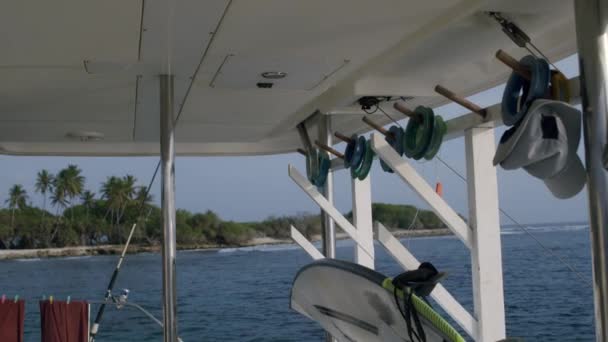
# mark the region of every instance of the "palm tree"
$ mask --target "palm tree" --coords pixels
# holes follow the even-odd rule
[[[51,192],[53,188],[54,176],[47,171],[49,170],[43,169],[37,173],[37,179],[35,185],[35,191],[39,193],[43,196],[43,215],[46,210],[47,192]]]
[[[16,184],[10,188],[9,193],[9,197],[6,201],[11,212],[11,227],[14,232],[14,224],[15,212],[17,208],[22,209],[26,207],[26,203],[28,197],[26,192],[22,185]]]
[[[142,206],[147,206],[151,204],[153,200],[153,195],[149,193],[147,187],[143,186],[138,186],[136,189],[134,198],[137,203]]]
[[[120,203],[121,207],[119,216],[117,221],[119,221],[123,216],[126,209],[129,204],[131,204],[136,194],[136,186],[135,186],[137,179],[131,175],[127,175],[121,179],[120,186]]]
[[[41,226],[45,227],[44,226],[44,219],[47,212],[46,210],[47,198],[47,193],[51,193],[53,190],[54,176],[45,169],[43,169],[37,173],[37,177],[35,185],[35,191],[39,193],[43,196],[43,208],[41,216]]]
[[[59,229],[59,222],[62,216],[60,212],[62,213],[66,209],[68,205],[68,201],[66,197],[65,183],[65,179],[58,174],[58,176],[54,180],[53,186],[54,190],[50,197],[51,203],[56,209],[56,219],[55,226],[52,232],[46,241],[46,245],[49,245],[51,241],[53,241]]]
[[[84,187],[84,182],[85,178],[81,174],[82,171],[76,165],[70,164],[65,170],[65,174],[66,196],[71,203],[74,198],[78,197],[82,194]]]
[[[122,196],[122,180],[115,176],[110,176],[102,185],[101,190],[102,196],[106,201],[107,208],[106,216],[109,212],[111,218],[110,220],[112,228],[116,237],[118,234],[116,231],[116,227],[121,206]]]
[[[68,204],[68,200],[66,198],[64,187],[61,181],[56,180],[53,192],[50,197],[51,203],[56,209],[56,215],[59,216],[60,212],[66,209]]]
[[[105,214],[110,213],[111,219],[112,224],[114,224],[115,217],[114,213],[119,210],[120,206],[120,178],[113,176],[111,176],[106,179],[106,182],[102,183],[101,190],[102,198],[106,199],[106,203],[108,210]]]
[[[123,184],[122,184],[126,202],[127,200],[133,199],[136,193],[136,188],[135,184],[137,180],[133,175],[132,175],[127,174],[124,178],[123,176]]]
[[[67,168],[60,170],[60,171],[55,179],[54,186],[55,189],[54,194],[54,203],[57,204],[65,209],[68,205],[72,203],[73,199],[81,195],[83,190],[85,177],[81,175],[81,170],[75,165],[69,164]],[[72,220],[73,218],[73,210],[72,212]]]
[[[81,196],[82,204],[85,208],[86,212],[86,217],[88,221],[88,216],[90,208],[92,208],[94,204],[95,198],[95,194],[91,191],[87,190],[83,192]]]
[[[112,226],[117,230],[123,215],[127,207],[133,200],[136,193],[136,189],[135,185],[136,181],[135,177],[131,175],[126,175],[125,177],[121,178],[113,176],[107,178],[106,182],[102,183],[101,190],[102,196],[106,201],[111,218]]]
[[[85,221],[84,223],[79,224],[80,230],[81,243],[82,245],[86,244],[86,237],[85,232],[89,225],[89,213],[90,209],[94,206],[95,200],[95,194],[91,191],[87,190],[82,193],[80,198],[84,207],[86,212]]]

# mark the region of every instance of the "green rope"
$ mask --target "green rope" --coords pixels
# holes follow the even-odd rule
[[[464,338],[442,317],[429,305],[423,300],[414,294],[412,297],[412,303],[416,311],[436,328],[445,337],[449,339],[449,342],[466,342]],[[381,285],[392,294],[396,290],[392,282],[392,278],[386,278]],[[397,289],[397,296],[403,299],[404,297],[404,291],[400,289]],[[409,289],[406,289],[407,293],[409,296]]]

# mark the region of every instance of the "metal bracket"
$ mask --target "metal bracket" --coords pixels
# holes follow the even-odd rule
[[[305,122],[307,121],[303,121],[296,126],[297,129],[300,137],[301,142],[307,154],[311,154],[312,150],[314,149],[310,138],[308,132]]]
[[[511,21],[507,19],[499,12],[487,12],[488,15],[496,20],[501,27],[503,32],[517,45],[522,48],[526,48],[526,45],[530,43],[531,41],[530,37],[520,28],[516,24]]]

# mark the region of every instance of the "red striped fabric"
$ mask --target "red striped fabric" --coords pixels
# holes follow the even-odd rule
[[[41,324],[41,342],[87,342],[88,336],[88,326],[89,322],[88,311],[88,303],[85,301],[71,301],[69,304],[64,301],[56,301],[51,302],[47,300],[40,302]]]
[[[5,342],[23,342],[24,322],[25,307],[23,299],[16,302],[13,300],[6,299],[3,303],[0,301],[0,341]]]

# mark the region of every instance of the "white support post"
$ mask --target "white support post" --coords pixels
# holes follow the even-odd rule
[[[444,288],[440,283],[435,288],[431,293],[431,297],[445,310],[447,314],[451,316],[461,328],[475,340],[477,335],[477,320]],[[380,223],[376,221],[376,227],[377,239],[380,243],[395,260],[406,270],[412,270],[417,269],[420,263],[398,239]]]
[[[291,232],[291,236],[294,241],[301,247],[315,260],[323,259],[324,257],[322,253],[303,235],[292,225],[290,226]]]
[[[314,185],[309,182],[307,178],[300,174],[294,166],[290,164],[288,167],[288,172],[290,177],[321,209],[331,217],[334,221],[349,237],[353,239],[356,244],[359,244],[359,236],[357,229],[320,193]],[[373,259],[373,250],[370,250],[365,244],[361,246],[363,252]]]
[[[321,213],[322,233],[322,246],[323,254],[328,258],[335,258],[336,254],[336,241],[335,226],[334,222],[330,216],[322,211]],[[322,115],[319,121],[318,127],[319,133],[319,138],[326,146],[333,146],[333,133],[331,127],[331,116],[326,115]],[[324,186],[322,188],[322,193],[329,203],[333,205],[333,170],[329,169]],[[324,150],[322,153],[327,154]],[[335,341],[332,338],[331,341]]]
[[[470,229],[464,221],[428,184],[407,161],[400,157],[386,141],[377,134],[372,134],[372,148],[381,159],[391,167],[394,172],[416,192],[425,202],[429,204],[434,212],[467,247],[471,248],[471,238]]]
[[[471,261],[475,314],[478,320],[478,341],[497,341],[505,338],[505,320],[500,228],[496,167],[491,163],[495,152],[495,142],[494,129],[485,127],[467,129],[465,133],[465,149],[466,153],[469,215],[469,224],[472,230],[471,251]]]
[[[353,216],[353,223],[357,230],[358,234],[358,242],[355,246],[355,262],[371,269],[375,269],[374,258],[373,230],[371,199],[371,182],[369,176],[363,180],[352,179],[352,196],[353,204],[352,208]],[[366,250],[370,252],[366,254]]]

